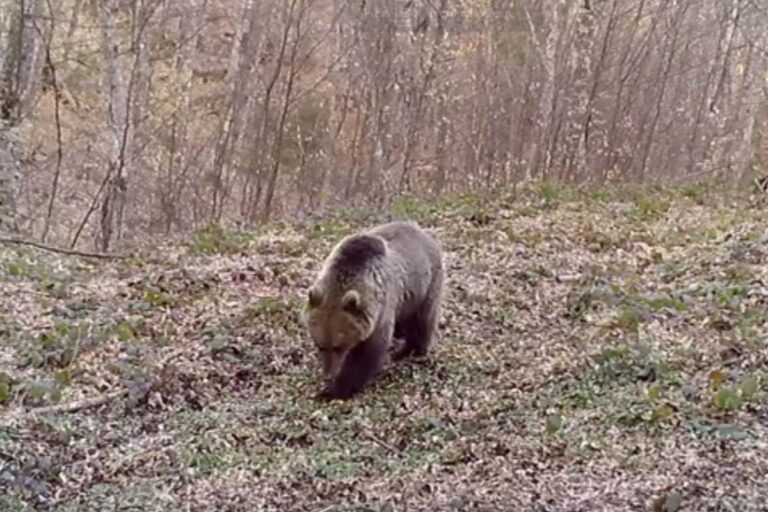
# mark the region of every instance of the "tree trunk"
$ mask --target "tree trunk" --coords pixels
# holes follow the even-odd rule
[[[6,120],[0,119],[0,232],[15,232],[19,231],[18,218],[18,208],[17,201],[20,191],[21,174],[22,172],[20,162],[21,140],[16,128]]]
[[[594,9],[589,0],[583,0],[578,7],[577,17],[573,47],[573,67],[569,89],[568,110],[566,114],[565,152],[562,166],[559,173],[561,178],[572,179],[578,179],[583,176],[586,168],[586,148],[588,131],[586,127],[589,122],[588,110],[590,93],[589,80],[592,73],[592,52],[596,25]]]
[[[125,159],[130,142],[131,133],[128,112],[128,92],[122,75],[118,66],[119,42],[116,26],[119,8],[116,0],[104,0],[100,8],[100,19],[102,31],[102,47],[105,64],[107,95],[109,103],[108,116],[108,124],[112,140],[107,186],[101,208],[100,232],[98,238],[98,247],[104,252],[108,251],[113,240],[113,235],[119,242],[123,234],[123,216],[127,194],[127,172]]]
[[[0,53],[0,121],[0,231],[18,231],[20,227],[20,205],[18,200],[21,192],[22,176],[23,169],[21,163],[24,143],[19,126],[31,108],[39,92],[39,78],[42,68],[40,36],[35,30],[32,14],[39,14],[42,4],[41,0],[18,0],[7,19],[9,24],[6,41],[2,42],[5,50]]]

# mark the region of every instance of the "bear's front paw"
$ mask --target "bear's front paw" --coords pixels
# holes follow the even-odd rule
[[[317,395],[317,399],[324,401],[329,401],[335,399],[346,399],[350,398],[355,394],[354,390],[348,387],[335,384],[327,384]]]
[[[329,389],[326,387],[319,391],[315,396],[316,400],[321,401],[328,401],[332,399],[333,399],[333,397]]]

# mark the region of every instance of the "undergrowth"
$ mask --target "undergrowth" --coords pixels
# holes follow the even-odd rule
[[[734,199],[724,200],[716,187],[576,187],[546,183],[483,195],[468,194],[432,201],[400,197],[384,211],[339,212],[244,231],[210,227],[196,234],[172,257],[159,250],[151,259],[91,263],[25,249],[1,248],[0,354],[0,510],[188,509],[193,510],[588,510],[759,510],[767,500],[764,479],[768,466],[761,450],[768,404],[765,344],[768,337],[768,251],[765,236],[765,212]],[[358,228],[397,218],[413,219],[430,229],[445,247],[448,282],[437,346],[429,358],[390,366],[363,395],[349,402],[319,403],[312,398],[320,383],[317,360],[300,319],[307,287],[331,245]],[[92,407],[85,400],[107,397]]]

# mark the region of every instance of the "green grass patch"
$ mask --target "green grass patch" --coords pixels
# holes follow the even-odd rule
[[[212,224],[195,233],[189,247],[190,253],[194,255],[226,255],[244,251],[250,243],[254,241],[257,237],[257,233],[245,231],[228,229],[216,224]]]

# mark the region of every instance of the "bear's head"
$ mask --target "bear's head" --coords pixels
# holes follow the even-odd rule
[[[326,293],[315,285],[309,290],[307,307],[304,317],[309,333],[317,348],[325,380],[332,380],[337,376],[349,351],[370,337],[375,328],[379,310],[373,297],[368,297],[365,291],[352,288],[339,293]]]

